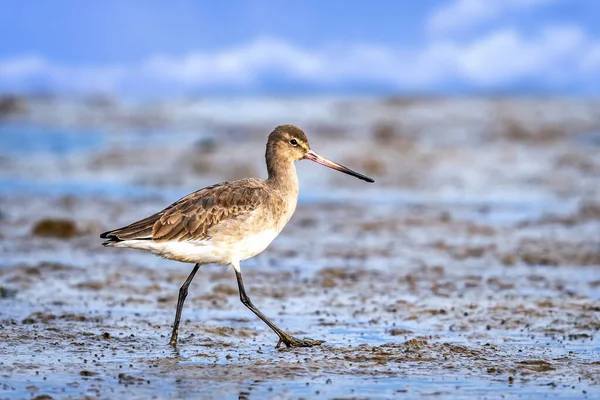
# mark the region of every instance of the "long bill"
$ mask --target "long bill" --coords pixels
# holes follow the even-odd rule
[[[327,159],[321,156],[315,152],[310,150],[305,153],[305,158],[320,164],[356,177],[367,182],[373,183],[374,181],[373,179],[367,176],[363,175],[348,168],[342,165]]]

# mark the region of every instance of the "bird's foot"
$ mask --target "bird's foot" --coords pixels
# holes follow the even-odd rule
[[[178,347],[177,346],[178,338],[178,332],[173,332],[170,339],[168,344],[174,348]]]
[[[320,345],[326,341],[322,340],[314,340],[310,338],[306,338],[300,339],[294,337],[290,335],[286,335],[280,338],[275,348],[279,348],[283,342],[287,348],[294,347],[310,347]]]

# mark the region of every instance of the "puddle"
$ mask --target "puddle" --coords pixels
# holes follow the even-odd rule
[[[0,124],[0,141],[4,155],[27,156],[34,156],[38,154],[50,154],[59,156],[78,151],[87,151],[100,148],[106,141],[105,135],[98,132],[90,131],[67,131],[63,129],[52,128],[19,124]]]

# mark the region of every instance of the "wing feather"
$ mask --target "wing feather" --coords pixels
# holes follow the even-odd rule
[[[210,229],[216,227],[219,223],[236,218],[258,208],[262,203],[272,199],[272,195],[265,186],[263,181],[256,179],[246,179],[241,181],[225,182],[204,188],[182,198],[160,212],[121,228],[103,233],[101,237],[112,241],[133,240],[137,239],[142,240],[168,241],[173,240],[181,241],[186,240],[207,240],[210,236]]]

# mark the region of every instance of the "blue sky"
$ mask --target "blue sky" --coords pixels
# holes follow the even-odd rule
[[[600,89],[600,0],[423,0],[371,1],[311,0],[295,1],[160,1],[74,0],[34,1],[0,0],[0,92],[21,92],[53,91],[70,93],[111,92],[136,94],[237,93],[263,94],[268,93],[373,93],[543,93],[595,95]]]

